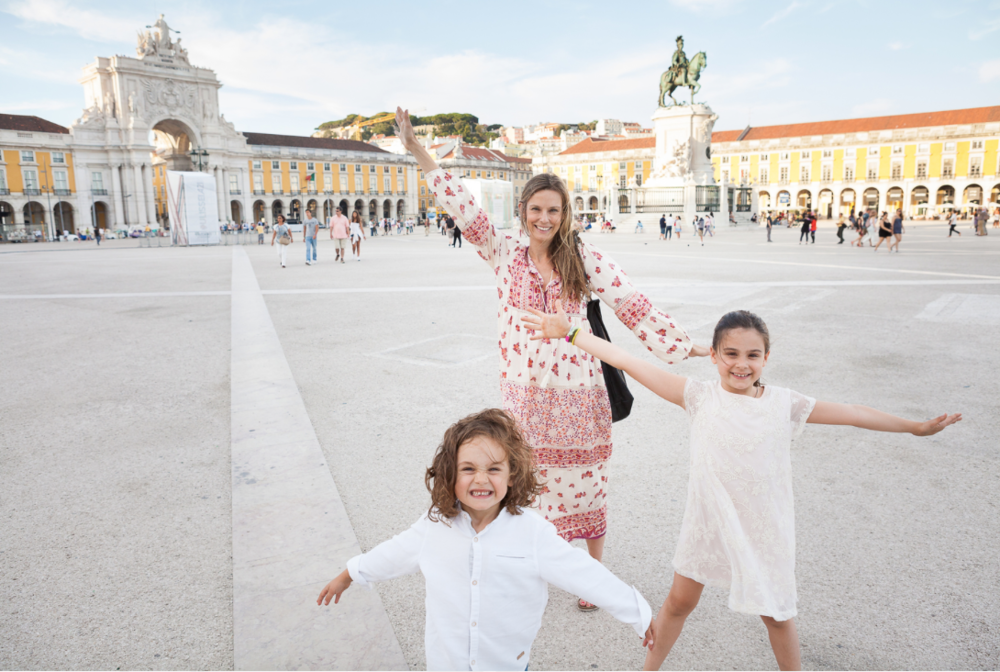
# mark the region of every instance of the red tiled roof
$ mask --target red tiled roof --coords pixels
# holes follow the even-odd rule
[[[621,151],[626,150],[655,148],[656,141],[654,137],[643,137],[623,140],[601,140],[592,138],[588,138],[576,144],[560,153],[559,156],[574,154],[580,154],[598,152]]]
[[[0,114],[0,129],[7,130],[12,130],[24,132],[38,132],[67,134],[70,131],[64,127],[36,116],[32,116],[5,114]]]
[[[994,106],[957,110],[841,120],[770,126],[752,127],[742,140],[756,140],[854,133],[910,128],[976,124],[994,122],[1000,122],[1000,106]],[[712,142],[728,142],[735,141],[742,131],[724,131],[712,134]]]
[[[364,142],[352,140],[328,138],[318,138],[303,136],[292,136],[247,132],[243,132],[249,145],[256,145],[311,148],[381,153],[389,153],[382,149]]]
[[[506,156],[500,152],[481,147],[466,145],[461,145],[462,158],[485,160],[502,162],[507,160]],[[442,158],[444,159],[455,158],[455,154],[454,149]]]

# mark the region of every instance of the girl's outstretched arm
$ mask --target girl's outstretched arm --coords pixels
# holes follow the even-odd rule
[[[575,338],[574,344],[589,354],[614,367],[624,371],[638,382],[666,400],[684,408],[684,389],[687,379],[663,370],[651,363],[629,354],[622,348],[582,330]],[[533,316],[526,316],[521,319],[527,327],[536,331],[530,340],[538,340],[548,338],[565,338],[572,328],[560,300],[555,302],[556,314],[547,314],[533,309],[529,309]]]
[[[866,406],[817,401],[812,412],[807,420],[809,424],[848,425],[875,431],[909,433],[919,436],[928,436],[938,433],[948,426],[962,419],[961,413],[945,414],[923,422],[908,420]]]

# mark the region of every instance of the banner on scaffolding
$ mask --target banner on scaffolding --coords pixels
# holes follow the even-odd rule
[[[212,245],[221,243],[220,222],[218,218],[217,209],[216,183],[213,177],[200,172],[166,171],[168,210],[173,245]]]

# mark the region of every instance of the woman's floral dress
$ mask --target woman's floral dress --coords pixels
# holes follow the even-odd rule
[[[460,178],[440,168],[428,174],[426,179],[437,199],[461,228],[463,236],[495,272],[498,298],[498,340],[502,405],[518,422],[527,442],[534,447],[536,459],[545,487],[537,504],[542,515],[554,524],[564,539],[597,539],[606,533],[609,462],[612,451],[612,417],[600,361],[561,339],[530,341],[532,333],[520,323],[530,308],[552,313],[562,290],[558,274],[543,288],[541,276],[527,253],[528,243],[493,227]],[[658,310],[633,285],[614,261],[588,243],[582,243],[581,251],[590,288],[659,359],[671,364],[685,359],[692,345],[686,333],[666,314]],[[589,330],[585,302],[563,301],[563,307],[573,323]]]

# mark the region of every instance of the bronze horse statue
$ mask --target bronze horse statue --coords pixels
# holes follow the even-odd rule
[[[707,66],[707,59],[704,51],[697,53],[691,60],[686,70],[678,74],[672,70],[665,71],[661,76],[658,103],[658,107],[666,107],[665,96],[669,96],[675,105],[678,104],[672,94],[678,87],[688,87],[691,92],[691,101],[693,105],[693,97],[701,89],[699,81],[701,71]]]

